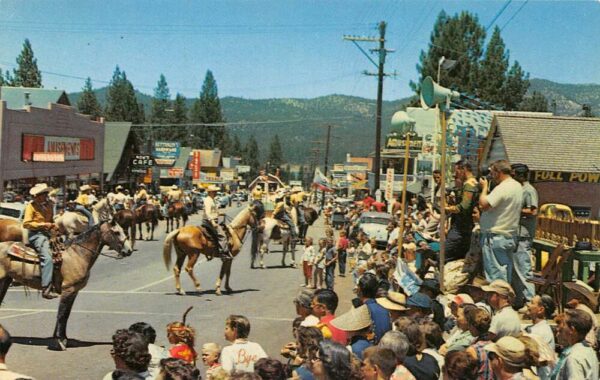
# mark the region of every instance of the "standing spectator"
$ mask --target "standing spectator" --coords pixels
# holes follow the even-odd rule
[[[365,359],[363,360],[363,364],[361,368],[362,380],[389,380],[396,368],[396,360],[394,352],[390,349],[378,347],[371,347],[365,351]]]
[[[398,331],[389,331],[381,338],[378,347],[390,349],[394,353],[396,361],[396,366],[390,380],[417,380],[412,374],[403,364],[410,346],[406,335]]]
[[[349,346],[348,347],[352,353],[362,360],[364,350],[372,346],[368,336],[371,331],[371,319],[366,305],[363,305],[357,308],[353,308],[346,313],[332,320],[331,324],[336,327],[346,332]]]
[[[197,356],[195,349],[195,330],[190,326],[182,322],[174,322],[167,325],[167,338],[171,346],[169,349],[169,353],[170,357],[184,360],[193,365],[195,365]]]
[[[474,226],[472,216],[473,209],[477,204],[479,188],[476,180],[473,174],[470,163],[464,160],[460,160],[454,164],[455,174],[455,179],[462,184],[462,188],[457,191],[457,195],[458,201],[456,205],[446,206],[446,212],[452,216],[450,228],[446,237],[446,261],[448,262],[464,258],[469,249],[472,230]]]
[[[433,182],[434,195],[433,204],[433,208],[439,210],[440,207],[442,194],[441,193],[441,171],[437,169],[432,172]]]
[[[567,380],[571,379],[586,380],[594,380],[599,379],[598,360],[595,352],[585,341],[586,336],[592,327],[592,319],[585,311],[568,309],[556,318],[558,326],[557,333],[557,337],[565,346],[551,375],[551,380]]]
[[[205,343],[202,347],[201,353],[202,361],[205,367],[205,372],[208,380],[213,379],[213,375],[217,375],[220,371],[224,371],[220,362],[221,347],[218,344],[210,342],[212,343]]]
[[[346,231],[340,231],[338,240],[336,246],[338,256],[339,270],[339,277],[345,277],[346,269],[347,254],[347,250],[349,245],[349,241],[346,236]]]
[[[129,373],[134,375],[141,379],[147,379],[151,377],[148,371],[148,366],[152,357],[148,351],[148,344],[143,335],[123,329],[119,329],[115,333],[112,338],[113,345],[111,350],[111,354],[115,364],[115,371],[111,371],[102,380],[109,380],[113,379],[113,372],[119,371],[119,373]]]
[[[261,346],[257,343],[248,341],[248,337],[250,332],[250,322],[246,317],[239,315],[231,315],[226,319],[224,334],[226,340],[232,343],[231,345],[223,348],[221,356],[221,362],[224,369],[229,372],[235,371],[250,372],[254,372],[254,365],[258,359],[267,357],[267,355]]]
[[[486,178],[480,178],[480,184],[482,189],[479,201],[479,205],[482,212],[480,220],[481,238],[481,243],[483,255],[483,261],[486,278],[489,282],[499,279],[511,283],[513,268],[513,256],[516,250],[516,242],[522,206],[523,191],[521,185],[511,177],[512,170],[508,162],[504,160],[494,162],[490,168],[491,179],[496,185],[492,192],[488,194],[490,184]]]
[[[311,306],[312,306],[313,314],[320,319],[320,323],[317,326],[321,331],[325,339],[330,339],[341,344],[346,344],[347,340],[346,333],[332,325],[331,322],[335,317],[335,312],[338,306],[339,300],[337,295],[333,290],[327,289],[320,289],[315,292],[314,295]]]
[[[200,380],[201,378],[199,369],[195,368],[195,367],[184,360],[180,359],[172,358],[168,358],[160,360],[160,373],[157,379],[166,380]],[[210,376],[206,378],[210,380],[212,379]]]
[[[15,380],[19,379],[26,380],[33,380],[33,378],[14,372],[9,370],[6,364],[6,357],[10,348],[12,344],[12,338],[9,332],[0,324],[0,379],[9,380]]]
[[[313,264],[314,277],[313,278],[313,288],[320,289],[323,287],[323,273],[325,269],[325,263],[326,249],[327,251],[326,244],[326,239],[319,239],[319,250],[314,259]]]
[[[314,377],[318,380],[338,380],[343,379],[352,380],[356,380],[360,377],[353,367],[351,353],[341,344],[323,339],[319,344],[319,349],[312,361],[311,366]]]
[[[378,278],[374,275],[366,272],[360,279],[358,283],[358,290],[357,294],[362,304],[366,305],[369,311],[370,317],[373,323],[373,331],[375,335],[374,342],[376,345],[384,334],[392,329],[390,317],[388,311],[382,306],[376,302],[377,292],[379,285]]]
[[[517,312],[511,306],[515,296],[513,289],[506,281],[500,280],[496,280],[488,285],[482,286],[482,289],[488,293],[488,297],[489,303],[495,311],[489,331],[490,335],[490,340],[495,341],[505,336],[518,336],[521,332],[520,318]]]
[[[521,379],[525,379],[523,369],[528,367],[528,351],[523,343],[516,338],[511,336],[504,336],[495,343],[491,343],[485,346],[485,349],[488,353],[490,364],[496,379],[512,379],[516,380]]]
[[[522,186],[522,206],[518,237],[518,244],[516,252],[513,255],[513,262],[514,270],[511,284],[515,290],[516,296],[516,302],[518,309],[527,302],[531,301],[535,294],[535,289],[533,283],[526,281],[532,278],[532,246],[535,235],[538,204],[538,194],[536,190],[528,181],[529,171],[527,165],[521,164],[513,164],[514,177]]]
[[[148,350],[151,356],[151,360],[148,369],[149,372],[153,378],[157,376],[159,372],[159,365],[161,360],[169,357],[168,351],[163,347],[155,344],[156,336],[156,332],[154,328],[149,324],[144,322],[138,322],[131,325],[128,330],[131,332],[135,332],[141,334],[146,338],[148,345]]]
[[[328,238],[326,242],[325,264],[326,276],[325,280],[327,289],[334,290],[335,271],[336,263],[338,260],[338,254],[336,248],[333,243],[332,239]]]
[[[313,244],[313,240],[310,236],[305,239],[305,243],[304,252],[302,258],[302,264],[303,272],[305,280],[304,284],[300,286],[311,288],[313,267],[313,262],[315,255]]]

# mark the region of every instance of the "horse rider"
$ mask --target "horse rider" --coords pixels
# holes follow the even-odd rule
[[[171,188],[167,194],[167,204],[165,208],[165,212],[168,206],[170,206],[176,202],[181,201],[183,201],[183,196],[182,192],[175,183],[171,187]]]
[[[143,182],[138,185],[138,189],[134,196],[134,204],[133,211],[134,211],[139,207],[147,203],[149,196],[146,189],[146,186]]]
[[[290,200],[292,205],[296,210],[298,225],[302,225],[306,224],[304,213],[304,194],[300,186],[294,186],[291,191],[292,195],[290,196]]]
[[[51,203],[48,199],[48,194],[52,189],[44,183],[39,183],[30,189],[30,193],[33,197],[33,201],[26,205],[24,215],[23,224],[23,228],[29,230],[28,242],[34,248],[40,258],[42,295],[46,299],[52,299],[60,296],[52,288],[53,263],[52,254],[50,248],[50,231],[57,226],[53,222],[53,208]]]
[[[286,203],[285,199],[288,194],[287,190],[281,190],[277,192],[275,200],[276,201],[276,205],[273,212],[273,217],[285,223],[289,226],[292,239],[296,239],[297,237],[296,227],[287,210]]]
[[[257,201],[261,201],[262,203],[263,191],[261,185],[258,185],[253,189],[252,194],[252,199]]]
[[[219,189],[217,186],[211,185],[207,188],[207,195],[204,199],[204,212],[203,225],[213,241],[218,250],[219,254],[225,257],[232,258],[228,248],[228,243],[224,234],[220,234],[218,220],[219,216],[218,206],[214,199]]]
[[[123,186],[119,185],[115,187],[115,192],[112,197],[108,199],[115,212],[117,212],[124,209],[128,199],[127,195],[123,192]]]
[[[92,189],[91,186],[86,184],[86,185],[81,186],[79,194],[75,200],[75,205],[74,209],[80,212],[85,215],[88,219],[88,226],[90,227],[94,226],[95,222],[92,213],[88,210],[92,205],[92,200],[90,197],[90,193]]]

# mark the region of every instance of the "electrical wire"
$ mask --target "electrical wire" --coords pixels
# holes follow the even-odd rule
[[[500,29],[502,31],[520,12],[528,2],[530,0],[525,0],[525,1],[517,10],[509,19]]]

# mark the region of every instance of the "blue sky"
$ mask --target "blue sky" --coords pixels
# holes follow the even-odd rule
[[[416,66],[420,50],[425,49],[436,17],[442,8],[451,14],[465,10],[477,14],[482,25],[487,27],[503,7],[509,4],[494,23],[503,28],[502,35],[510,52],[511,61],[517,59],[532,78],[542,78],[564,83],[600,83],[600,1],[594,1],[488,1],[375,1],[371,0],[311,1],[236,1],[232,0],[194,1],[114,1],[90,1],[0,0],[0,69],[12,69],[25,37],[30,39],[41,70],[45,87],[79,91],[85,80],[71,77],[92,77],[94,87],[105,86],[117,64],[124,70],[136,88],[151,95],[161,72],[165,75],[173,96],[177,91],[188,97],[197,97],[207,68],[212,70],[218,83],[220,96],[238,96],[249,98],[298,97],[307,98],[335,93],[376,98],[376,79],[360,73],[376,69],[351,42],[343,41],[343,35],[376,35],[378,21],[388,21],[387,46],[397,52],[388,56],[386,71],[397,71],[399,75],[396,80],[385,80],[384,99],[396,99],[411,95],[408,82],[417,78]]]

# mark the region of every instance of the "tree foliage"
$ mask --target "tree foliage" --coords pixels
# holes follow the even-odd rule
[[[16,59],[17,64],[17,68],[13,70],[14,78],[12,81],[12,85],[17,86],[38,88],[42,87],[42,77],[37,65],[37,60],[34,56],[33,50],[29,39],[25,39],[21,53]]]
[[[127,78],[126,73],[117,66],[115,70],[107,91],[107,103],[105,111],[105,116],[108,121],[128,121],[136,124],[143,123],[145,119],[145,113],[142,105],[137,103],[133,86]]]
[[[273,168],[280,167],[284,163],[282,147],[279,138],[277,134],[273,138],[270,145],[268,158],[269,166]]]
[[[91,78],[88,77],[82,90],[82,94],[77,103],[77,107],[78,111],[84,114],[89,115],[96,119],[102,116],[102,110],[100,105],[93,90],[92,85]]]
[[[509,64],[508,54],[505,49],[505,45],[500,35],[500,28],[496,27],[488,44],[481,64],[479,88],[479,96],[486,101],[499,105],[503,104],[505,99],[504,90],[504,84],[506,80],[506,74]]]
[[[544,95],[539,92],[534,91],[532,95],[524,98],[519,107],[519,110],[523,111],[536,112],[548,112],[548,102]]]
[[[253,134],[248,139],[245,145],[243,152],[242,160],[246,165],[250,166],[249,178],[255,178],[258,174],[260,165],[258,144]]]
[[[169,122],[168,110],[170,106],[170,94],[167,82],[165,76],[161,74],[157,83],[157,86],[154,91],[154,96],[152,100],[152,107],[151,111],[150,122],[155,123],[165,123]]]
[[[194,104],[191,111],[191,121],[195,123],[203,123],[212,124],[225,122],[221,107],[216,80],[210,70],[207,70],[199,97]],[[198,135],[202,147],[207,147],[211,148],[218,147],[223,149],[224,137],[225,132],[222,126],[204,126]]]

